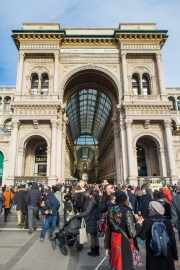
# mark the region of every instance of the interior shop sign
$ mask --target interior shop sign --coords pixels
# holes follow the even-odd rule
[[[37,156],[35,158],[35,162],[39,163],[40,162],[47,162],[47,157]]]

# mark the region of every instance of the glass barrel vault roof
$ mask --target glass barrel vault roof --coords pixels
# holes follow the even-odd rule
[[[94,152],[91,148],[85,147],[81,148],[77,151],[77,157],[79,161],[88,161],[88,160],[92,161],[94,154]]]
[[[72,134],[74,142],[78,138],[83,135],[89,135],[99,141],[104,127],[108,117],[111,110],[112,105],[110,99],[104,94],[99,91],[92,89],[84,89],[72,95],[69,100],[67,106],[67,113]]]

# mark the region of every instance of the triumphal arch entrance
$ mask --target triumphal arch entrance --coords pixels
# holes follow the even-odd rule
[[[101,182],[105,179],[110,182],[118,184],[128,183],[136,185],[150,180],[159,181],[173,181],[177,179],[174,151],[172,146],[171,119],[170,111],[171,103],[168,99],[164,83],[161,50],[167,38],[167,30],[157,30],[155,24],[120,24],[118,29],[65,29],[54,23],[25,23],[22,30],[13,30],[13,39],[19,52],[18,68],[16,89],[11,103],[12,115],[12,128],[5,181],[10,184],[23,179],[29,182],[33,179],[46,182],[50,185],[67,181],[76,181],[86,174],[89,182]]]

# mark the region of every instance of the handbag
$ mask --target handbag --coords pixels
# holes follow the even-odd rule
[[[119,227],[119,229],[129,242],[130,243],[130,247],[132,251],[133,267],[134,268],[143,266],[143,261],[141,256],[134,246],[133,239],[129,239],[129,238],[123,230]]]
[[[82,218],[81,227],[79,230],[80,242],[79,240],[80,244],[82,244],[89,242],[88,241],[88,239],[86,229],[86,224],[84,218]]]

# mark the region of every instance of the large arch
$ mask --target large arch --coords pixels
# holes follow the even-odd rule
[[[164,148],[162,141],[159,137],[159,136],[155,134],[152,132],[147,132],[141,133],[143,132],[139,132],[135,134],[133,138],[133,147],[136,147],[136,144],[137,142],[140,137],[145,137],[143,136],[150,137],[156,144],[157,148]]]
[[[27,134],[21,139],[20,146],[18,147],[22,148],[27,145],[28,141],[30,141],[34,136],[38,136],[43,138],[45,139],[47,143],[47,147],[50,148],[51,144],[50,140],[44,132],[39,133],[37,132],[33,132],[29,133],[27,136]]]
[[[83,65],[78,67],[74,67],[66,72],[59,86],[59,97],[63,99],[63,103],[66,103],[69,97],[65,98],[65,91],[68,84],[73,78],[78,76],[79,74],[83,74],[91,72],[91,73],[98,74],[102,76],[111,82],[114,87],[114,89],[116,92],[116,99],[118,104],[120,98],[122,94],[121,88],[121,84],[116,75],[111,69],[94,65],[89,64],[87,65]],[[106,91],[105,94],[108,95],[112,102],[114,103],[114,100],[111,91],[108,91],[110,90],[106,88],[106,89],[101,86],[101,87],[101,91]],[[73,93],[79,90],[83,89],[84,85],[82,85],[77,89],[76,87],[73,92]],[[94,84],[93,85],[89,85],[90,87],[95,86],[96,88],[95,87],[96,90],[100,90],[100,89],[97,89],[98,85]],[[72,91],[71,94],[69,95],[72,95]]]

